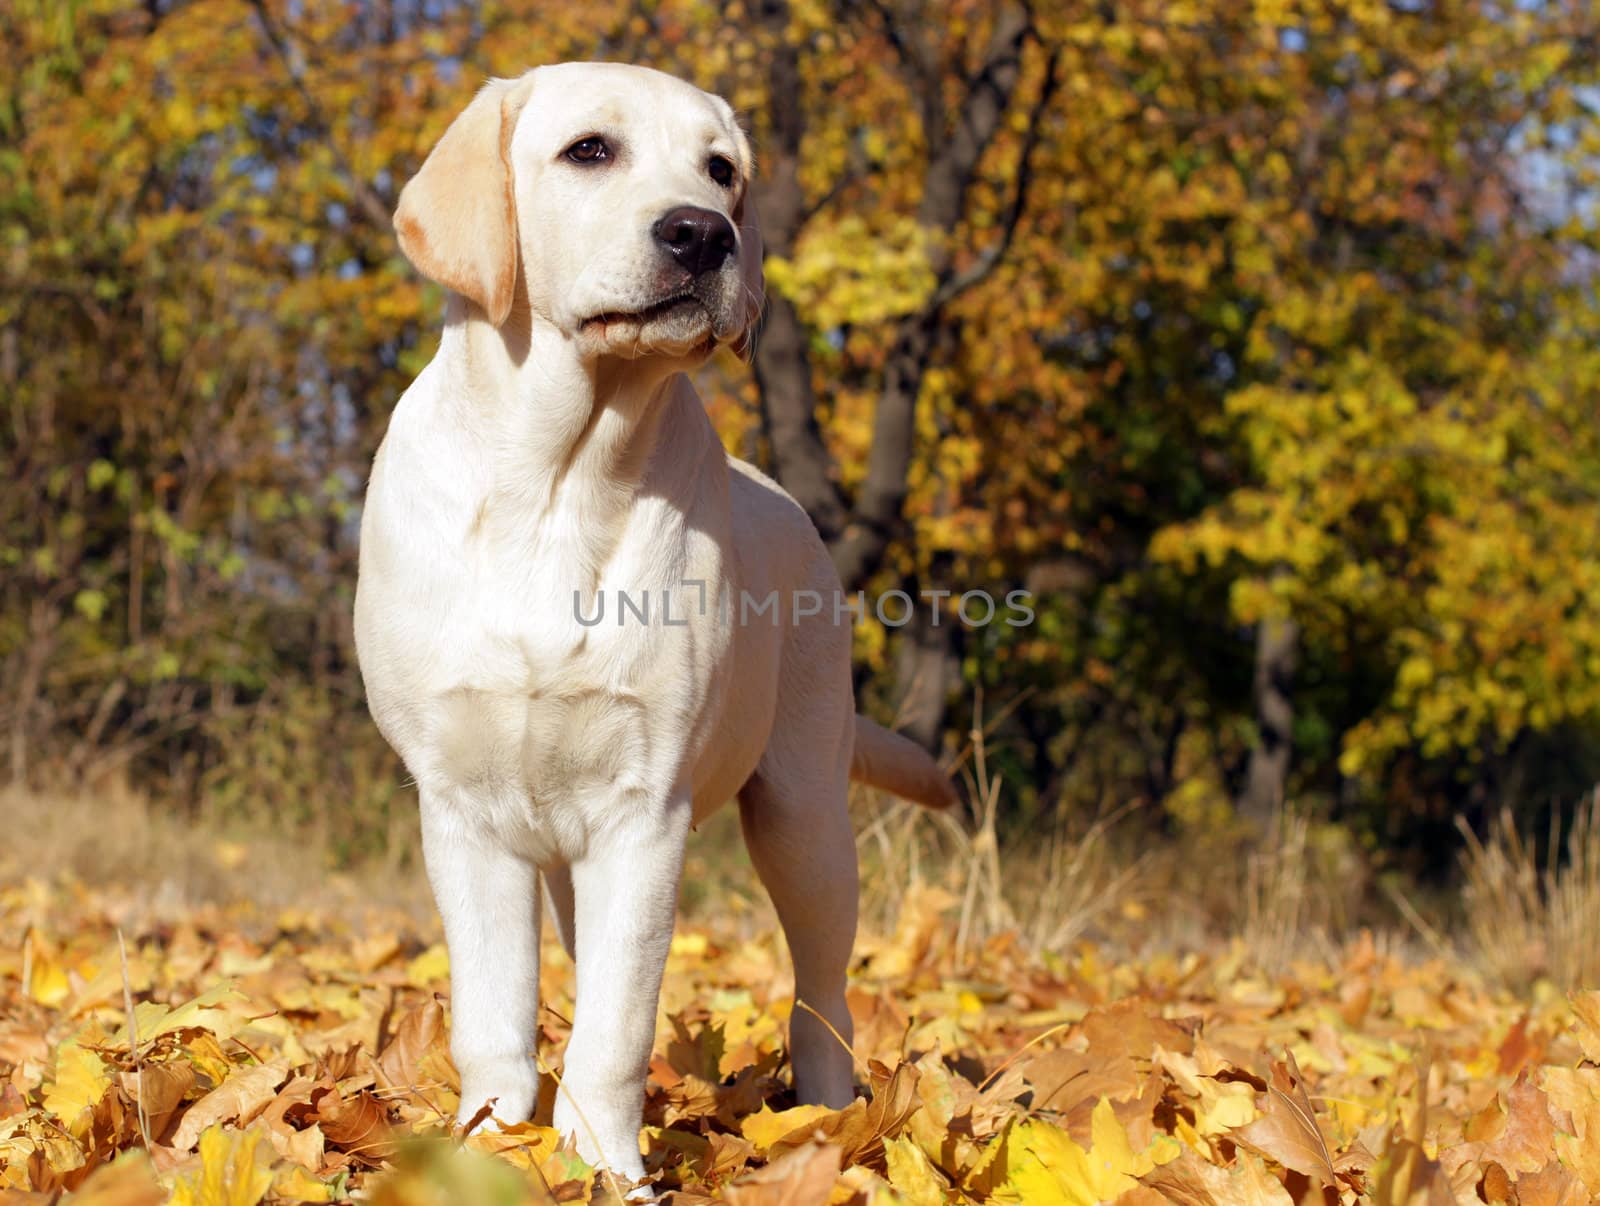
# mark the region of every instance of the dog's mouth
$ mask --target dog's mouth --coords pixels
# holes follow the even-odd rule
[[[631,311],[604,311],[585,320],[583,326],[597,324],[602,327],[622,323],[642,326],[654,320],[674,315],[692,307],[706,310],[704,302],[692,293],[684,291],[642,309]]]

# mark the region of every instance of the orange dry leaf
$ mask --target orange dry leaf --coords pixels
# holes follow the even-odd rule
[[[460,1083],[449,1055],[443,1009],[437,997],[429,997],[402,1017],[392,1039],[375,1062],[378,1087],[414,1098],[426,1107],[442,1112],[450,1108],[449,1097]]]
[[[129,1152],[92,1173],[79,1187],[72,1198],[72,1206],[158,1206],[167,1201],[168,1193],[159,1180],[148,1156],[142,1152]]]
[[[839,1146],[845,1163],[858,1163],[880,1169],[883,1163],[883,1139],[898,1135],[919,1105],[916,1095],[917,1071],[913,1065],[901,1064],[891,1072],[876,1062],[871,1069],[873,1076],[873,1096],[869,1099],[858,1099],[843,1110],[828,1115],[803,1127],[771,1145],[770,1156],[775,1160],[816,1137]]]
[[[1045,1053],[1028,1062],[1024,1076],[1034,1091],[1033,1108],[1068,1113],[1081,1103],[1096,1101],[1103,1097],[1120,1100],[1137,1095],[1142,1083],[1132,1059],[1123,1052],[1108,1053],[1091,1047],[1088,1051],[1061,1050]]]
[[[1546,1094],[1524,1074],[1502,1093],[1504,1100],[1504,1114],[1495,1136],[1483,1145],[1481,1159],[1501,1164],[1509,1172],[1535,1172],[1544,1167],[1554,1146],[1556,1136],[1549,1110]]]
[[[726,1187],[722,1195],[729,1206],[823,1206],[828,1202],[841,1167],[841,1153],[839,1147],[815,1142],[808,1142],[792,1148],[780,1159]]]
[[[138,1070],[119,1073],[118,1084],[140,1114],[151,1138],[158,1139],[165,1133],[167,1125],[197,1082],[193,1064],[181,1058],[161,1063],[145,1063]]]
[[[1517,1177],[1514,1187],[1518,1206],[1589,1206],[1592,1201],[1591,1195],[1581,1180],[1557,1162],[1552,1161],[1544,1169]]]
[[[1284,1059],[1274,1062],[1262,1117],[1230,1132],[1232,1138],[1275,1160],[1286,1168],[1312,1178],[1322,1185],[1333,1185],[1336,1174],[1331,1154],[1304,1086],[1304,1080],[1292,1053],[1286,1051]]]
[[[182,1117],[172,1137],[171,1146],[181,1151],[193,1148],[204,1130],[220,1122],[246,1124],[264,1110],[288,1075],[287,1061],[281,1059],[236,1072],[189,1108]]]
[[[310,1095],[311,1110],[306,1119],[319,1128],[329,1144],[371,1166],[376,1166],[393,1154],[396,1144],[387,1109],[369,1089],[363,1088],[348,1097],[343,1096],[334,1084],[313,1089]]]

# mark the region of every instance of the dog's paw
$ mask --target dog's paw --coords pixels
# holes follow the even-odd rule
[[[526,1069],[501,1065],[495,1068],[493,1076],[469,1077],[463,1073],[458,1123],[468,1133],[494,1131],[529,1120],[532,1116],[537,1098],[537,1074],[530,1064]]]

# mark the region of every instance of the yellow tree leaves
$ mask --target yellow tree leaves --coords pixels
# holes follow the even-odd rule
[[[272,1174],[257,1163],[257,1149],[263,1137],[260,1132],[227,1131],[220,1126],[212,1126],[199,1139],[200,1168],[193,1178],[178,1182],[170,1199],[174,1206],[258,1206],[273,1180]]]
[[[1353,622],[1384,636],[1382,645],[1349,653],[1387,663],[1392,684],[1386,702],[1346,735],[1341,764],[1346,774],[1373,773],[1401,746],[1435,758],[1487,741],[1503,749],[1517,734],[1600,717],[1600,693],[1591,667],[1600,665],[1600,626],[1578,602],[1600,584],[1591,519],[1593,476],[1600,461],[1591,423],[1600,376],[1592,351],[1558,334],[1523,361],[1464,348],[1454,375],[1475,364],[1477,371],[1434,399],[1420,398],[1401,378],[1406,369],[1375,348],[1348,356],[1320,390],[1257,385],[1232,394],[1228,407],[1252,448],[1262,484],[1240,490],[1194,521],[1165,530],[1150,545],[1154,556],[1188,567],[1234,565],[1244,569],[1231,594],[1234,615],[1245,623],[1288,612],[1310,626],[1312,641],[1332,641]],[[1396,347],[1393,357],[1418,354]]]
[[[1309,783],[1331,783],[1336,769],[1380,798],[1396,755],[1474,770],[1528,735],[1593,725],[1600,713],[1590,662],[1600,666],[1600,633],[1578,599],[1592,592],[1597,566],[1593,500],[1600,485],[1593,293],[1571,267],[1594,253],[1596,225],[1562,223],[1555,198],[1537,202],[1521,191],[1523,166],[1507,147],[1536,111],[1562,132],[1543,144],[1553,176],[1576,180],[1593,172],[1559,147],[1569,141],[1552,96],[1594,78],[1596,63],[1561,53],[1573,14],[1530,10],[1507,23],[1470,16],[1455,33],[1392,20],[1384,5],[1341,11],[1299,4],[1279,6],[1292,48],[1259,46],[1284,68],[1260,84],[1266,109],[1237,108],[1231,151],[1244,191],[1217,195],[1257,219],[1249,263],[1233,258],[1208,319],[1229,359],[1203,395],[1223,405],[1201,421],[1211,440],[1238,442],[1243,469],[1204,509],[1166,524],[1148,546],[1157,562],[1180,569],[1187,583],[1227,582],[1232,619],[1251,625],[1270,615],[1294,617],[1326,712],[1304,729],[1338,725],[1300,756]],[[1182,190],[1162,177],[1156,198],[1225,178],[1190,134]],[[1357,676],[1384,687],[1357,703],[1342,685]],[[1469,144],[1482,148],[1464,156],[1440,150]],[[1147,232],[1134,245],[1164,245]],[[1312,97],[1317,77],[1333,90]],[[1546,81],[1527,92],[1518,79]]]
[[[1570,211],[1596,172],[1557,96],[1596,80],[1594,57],[1553,54],[1585,18],[1543,6],[1503,21],[1471,8],[1431,24],[1394,20],[1390,6],[1222,3],[1180,21],[1167,6],[1119,5],[1113,15],[1059,17],[1068,115],[1044,144],[1052,176],[1016,257],[972,304],[950,432],[981,424],[991,457],[955,494],[1009,518],[978,551],[931,524],[926,534],[971,574],[997,556],[1025,569],[1039,556],[1089,565],[1086,584],[1059,601],[1062,639],[1021,633],[1032,666],[1059,649],[1064,716],[1125,708],[1150,728],[1206,726],[1223,776],[1239,756],[1236,713],[1215,659],[1239,625],[1288,614],[1303,625],[1306,678],[1317,685],[1294,735],[1306,790],[1335,791],[1351,775],[1371,798],[1400,806],[1401,791],[1383,776],[1399,754],[1435,763],[1439,782],[1475,774],[1529,734],[1595,730],[1595,611],[1577,602],[1597,587],[1593,502],[1600,489],[1594,299],[1588,275],[1598,228]],[[1533,200],[1517,150],[1534,111],[1551,196]],[[1008,340],[1023,313],[1045,370],[1015,371]],[[1149,696],[1150,680],[1186,668],[1169,712]],[[1123,666],[1116,700],[1088,673],[1097,658]],[[1201,638],[1192,628],[1216,611],[1217,627]],[[1046,457],[1067,449],[1065,473]],[[1518,78],[1545,80],[1531,96]]]
[[[875,324],[918,310],[932,292],[937,283],[930,262],[930,247],[946,235],[917,225],[910,217],[891,217],[884,226],[875,230],[861,215],[845,214],[836,218],[809,222],[789,259],[770,257],[766,264],[767,284],[792,300],[818,329]]]
[[[1091,1113],[1091,1140],[1086,1150],[1058,1128],[1033,1119],[1018,1124],[998,1141],[1005,1145],[1005,1179],[993,1197],[995,1201],[1023,1203],[1028,1206],[1089,1206],[1114,1199],[1136,1188],[1140,1177],[1177,1158],[1184,1149],[1176,1139],[1166,1135],[1155,1135],[1146,1147],[1136,1152],[1108,1099],[1102,1098]]]

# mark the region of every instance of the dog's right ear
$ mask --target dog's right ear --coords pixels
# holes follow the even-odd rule
[[[402,190],[393,221],[403,253],[423,275],[479,304],[495,327],[504,324],[512,308],[519,254],[510,149],[512,133],[532,85],[532,72],[513,80],[490,80],[449,126],[417,172]]]

